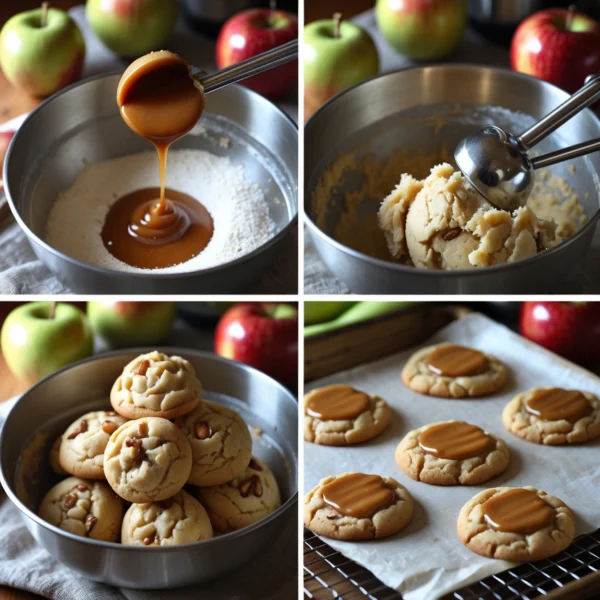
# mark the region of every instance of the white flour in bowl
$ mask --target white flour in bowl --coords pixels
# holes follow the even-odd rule
[[[270,215],[263,191],[258,184],[247,181],[242,166],[234,165],[229,158],[217,156],[203,150],[173,150],[168,154],[167,187],[186,193],[200,201],[211,214],[214,224],[214,234],[206,248],[198,255],[185,263],[162,269],[156,272],[186,272],[213,267],[233,260],[251,252],[273,237],[277,228]],[[94,265],[121,271],[144,271],[126,264],[112,256],[106,249],[101,238],[101,233],[106,214],[114,201],[135,190],[159,185],[157,157],[155,152],[147,152],[91,164],[82,170],[68,189],[61,193],[50,212],[45,241],[59,251],[78,260]]]

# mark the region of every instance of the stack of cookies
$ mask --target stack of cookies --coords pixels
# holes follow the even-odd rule
[[[574,514],[561,500],[531,486],[520,488],[499,487],[484,489],[463,506],[457,521],[458,538],[471,550],[484,556],[514,561],[538,560],[558,553],[570,544],[575,534]],[[407,526],[411,519],[413,501],[408,491],[394,478],[360,473],[344,473],[325,478],[307,494],[304,503],[304,519],[306,526],[321,535],[344,540],[372,539],[392,535]],[[407,433],[396,447],[395,460],[402,472],[412,479],[425,484],[443,486],[476,485],[484,483],[504,472],[510,464],[510,453],[506,442],[475,424],[453,420],[429,423]],[[540,387],[518,395],[507,404],[500,418],[508,431],[530,442],[552,445],[582,443],[600,436],[600,399],[588,392],[548,387]],[[444,399],[463,399],[484,397],[502,390],[508,376],[508,368],[493,356],[472,348],[446,343],[423,348],[411,356],[402,372],[402,382],[414,392]],[[351,445],[371,439],[383,431],[389,422],[391,410],[382,398],[343,385],[333,385],[310,392],[305,398],[304,436],[306,441],[328,445]]]
[[[155,351],[138,357],[129,363],[115,382],[110,394],[110,401],[114,410],[90,412],[77,419],[54,444],[50,458],[51,467],[58,473],[71,475],[47,492],[38,512],[45,520],[72,533],[96,539],[148,547],[190,543],[210,538],[216,533],[230,532],[250,525],[274,511],[281,503],[278,485],[270,469],[252,454],[252,441],[247,425],[238,413],[218,403],[202,400],[202,387],[189,361],[177,356],[169,356]]]

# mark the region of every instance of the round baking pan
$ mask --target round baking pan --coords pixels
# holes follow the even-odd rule
[[[169,348],[164,351],[182,356],[192,363],[204,389],[203,398],[224,404],[240,413],[253,432],[253,452],[272,469],[282,492],[282,506],[265,518],[246,528],[199,542],[177,546],[146,548],[99,541],[74,535],[44,521],[35,513],[44,495],[62,477],[54,474],[49,465],[49,452],[54,441],[74,419],[88,411],[110,408],[109,395],[112,384],[127,363],[145,350],[132,349],[105,354],[77,363],[46,378],[27,391],[17,402],[6,419],[0,440],[0,480],[10,500],[17,506],[31,534],[53,556],[77,572],[91,579],[112,585],[130,588],[172,588],[210,580],[229,572],[255,556],[280,532],[285,519],[295,518],[297,495],[297,402],[289,391],[269,377],[250,367],[204,352],[179,348]]]
[[[271,239],[250,253],[233,261],[211,268],[183,273],[126,272],[90,265],[59,252],[43,240],[49,213],[60,192],[67,188],[86,164],[151,150],[149,144],[130,130],[122,119],[116,104],[116,90],[121,74],[114,73],[83,80],[52,96],[31,113],[17,132],[7,152],[4,170],[4,184],[9,203],[16,220],[26,234],[36,255],[67,286],[76,293],[141,294],[185,293],[232,293],[241,291],[258,278],[277,256],[285,237],[297,219],[297,180],[298,142],[297,127],[285,113],[263,97],[242,86],[231,86],[207,95],[205,112],[200,122],[202,132],[197,135],[190,133],[173,145],[174,149],[203,149],[217,155],[230,157],[233,164],[243,164],[248,181],[260,184],[277,230]],[[226,146],[221,143],[223,137],[230,139]]]
[[[439,155],[443,147],[451,156],[458,141],[484,125],[495,123],[518,133],[535,119],[539,119],[569,97],[567,93],[539,79],[503,69],[457,64],[411,68],[384,74],[368,80],[334,97],[312,116],[305,128],[305,216],[317,250],[333,273],[347,284],[353,292],[366,294],[411,293],[457,294],[555,292],[563,277],[574,270],[591,242],[599,215],[599,192],[600,152],[552,167],[550,171],[565,180],[576,192],[589,220],[575,235],[553,248],[526,259],[503,265],[451,271],[418,269],[380,256],[371,256],[336,239],[336,232],[344,214],[347,195],[360,189],[363,175],[350,158],[347,170],[333,171],[335,177],[341,175],[339,187],[333,186],[321,204],[313,203],[313,195],[327,169],[342,157],[371,158],[382,163],[400,150],[407,155]],[[544,152],[600,137],[600,120],[590,109],[586,109],[537,146],[535,151]],[[377,211],[384,197],[367,197],[359,202],[361,224],[376,236],[384,237],[376,227]],[[399,171],[389,190],[401,179]]]

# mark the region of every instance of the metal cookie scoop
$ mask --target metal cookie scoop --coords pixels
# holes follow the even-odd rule
[[[558,107],[520,135],[516,136],[495,126],[487,126],[475,134],[462,140],[457,146],[454,156],[458,167],[476,189],[492,204],[502,210],[512,211],[526,204],[534,183],[534,170],[600,150],[600,139],[593,140],[533,158],[527,153],[530,149],[582,110],[600,98],[600,74],[588,76],[584,86]]]

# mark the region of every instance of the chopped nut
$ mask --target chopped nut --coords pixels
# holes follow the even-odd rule
[[[83,492],[83,491],[87,491],[89,488],[84,484],[78,484],[76,487],[76,489]]]
[[[212,436],[213,432],[210,426],[207,422],[204,421],[197,424],[195,431],[197,439],[203,440],[208,438]]]
[[[333,514],[330,514],[326,517],[328,520],[332,520],[337,518],[337,515]]]
[[[442,237],[444,241],[449,241],[459,236],[462,230],[460,227],[457,227],[446,230],[443,234]]]
[[[173,504],[173,500],[172,499],[168,499],[160,502],[160,506],[161,504],[162,508],[167,509],[171,508]]]
[[[105,411],[105,415],[108,416],[115,416],[117,415],[116,411]]]
[[[252,458],[248,466],[251,469],[257,471],[262,471],[262,468],[254,458]]]
[[[141,440],[134,438],[126,438],[125,442],[125,446],[132,449],[132,454],[134,459],[138,459],[142,453]]]
[[[110,435],[119,427],[116,423],[106,420],[102,425],[102,430],[106,433]]]
[[[71,433],[67,438],[68,440],[76,438],[79,434],[86,432],[88,428],[87,420],[83,419],[80,423],[78,428],[71,432]]]
[[[138,370],[138,374],[143,376],[144,375],[145,375],[150,365],[150,364],[149,360],[143,360],[139,365]]]
[[[261,497],[263,493],[263,489],[261,480],[260,479],[257,475],[253,475],[251,479],[252,483],[252,490],[253,494],[257,497]]]
[[[97,522],[97,518],[91,515],[90,514],[86,520],[85,525],[85,527],[87,532],[89,533],[93,528]]]
[[[138,431],[140,435],[144,437],[148,435],[148,426],[147,422],[143,421],[139,423],[138,427]]]
[[[77,498],[74,494],[70,494],[64,497],[64,507],[68,509],[72,508],[76,503],[77,502]]]
[[[149,545],[153,543],[154,539],[150,537],[145,537],[143,540],[144,545]]]
[[[240,484],[239,489],[240,495],[245,498],[249,495],[252,483],[252,479],[247,479]]]

